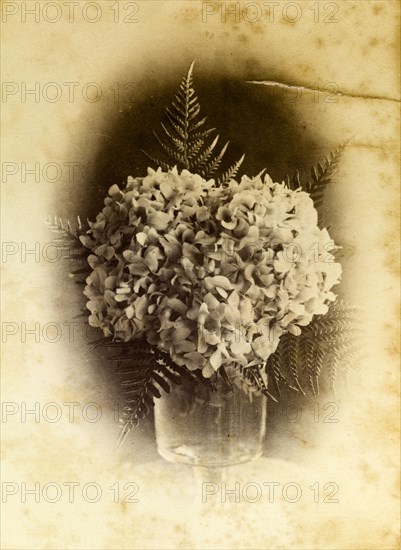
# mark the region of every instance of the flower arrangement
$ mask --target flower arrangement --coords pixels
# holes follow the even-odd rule
[[[101,329],[106,337],[127,342],[144,337],[149,344],[169,354],[174,362],[191,370],[201,369],[204,377],[211,377],[221,366],[234,364],[245,368],[262,365],[275,350],[281,335],[288,332],[298,336],[314,316],[328,313],[328,303],[336,299],[331,289],[340,280],[341,266],[327,250],[335,248],[326,229],[319,229],[312,199],[300,189],[290,190],[285,184],[273,183],[268,176],[229,181],[228,186],[214,187],[214,180],[206,180],[184,169],[180,174],[176,169],[167,172],[149,169],[146,178],[129,178],[125,188],[111,187],[104,208],[81,241],[91,252],[87,260],[93,270],[87,279],[85,294],[88,298],[89,324]]]
[[[319,376],[326,369],[333,390],[341,360],[347,372],[356,350],[351,337],[352,310],[331,291],[341,278],[341,266],[333,257],[337,248],[319,219],[317,210],[323,201],[324,190],[330,183],[345,144],[333,152],[324,162],[313,169],[310,181],[301,185],[298,172],[281,183],[273,182],[264,170],[255,177],[236,177],[244,156],[219,176],[220,168],[228,143],[216,154],[217,137],[210,138],[214,129],[207,129],[193,85],[193,63],[171,105],[166,111],[167,123],[162,125],[164,140],[155,135],[167,161],[147,155],[154,167],[143,177],[130,177],[122,188],[113,184],[96,219],[85,231],[79,221],[77,230],[65,229],[61,221],[55,223],[68,240],[80,249],[74,257],[81,263],[75,273],[86,273],[84,294],[88,299],[89,323],[104,333],[96,343],[118,351],[114,357],[127,397],[121,440],[135,424],[149,412],[155,398],[161,397],[161,389],[170,392],[170,383],[179,384],[183,379],[212,386],[216,377],[230,383],[225,369],[239,369],[244,384],[276,401],[283,387],[304,394],[300,378],[302,370],[313,395],[319,393]]]

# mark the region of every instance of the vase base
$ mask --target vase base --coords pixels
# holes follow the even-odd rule
[[[263,451],[239,454],[231,457],[227,455],[220,457],[202,453],[198,457],[191,447],[182,446],[174,449],[169,449],[158,447],[158,452],[161,457],[170,462],[186,464],[190,466],[196,466],[210,468],[222,468],[228,466],[232,466],[248,462],[255,460],[263,455]]]

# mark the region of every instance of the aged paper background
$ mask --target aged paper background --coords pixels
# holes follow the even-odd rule
[[[3,503],[2,544],[5,549],[281,548],[384,549],[399,548],[399,434],[398,297],[399,71],[399,1],[267,2],[111,1],[81,2],[59,2],[61,16],[54,2],[2,2],[2,109],[3,113],[2,178],[3,363],[2,378]],[[120,109],[123,114],[129,102],[116,96],[116,84],[134,83],[133,94],[154,109],[153,97],[167,79],[173,88],[194,58],[201,74],[234,76],[255,81],[273,80],[305,88],[295,103],[283,94],[279,98],[296,119],[295,127],[321,146],[308,153],[315,162],[345,138],[354,136],[343,158],[338,185],[330,192],[331,214],[337,240],[343,244],[344,294],[362,309],[366,358],[360,371],[354,376],[349,398],[342,401],[334,424],[311,417],[312,421],[284,427],[282,437],[276,437],[275,451],[251,465],[231,469],[225,488],[241,487],[240,503],[218,494],[205,500],[200,482],[193,479],[189,469],[166,463],[155,454],[152,431],[138,429],[119,458],[109,456],[116,432],[113,394],[104,375],[95,376],[96,362],[85,356],[85,339],[79,330],[72,338],[70,330],[79,306],[78,290],[66,277],[66,269],[46,245],[53,239],[42,221],[58,202],[80,207],[80,194],[86,183],[83,175],[68,188],[70,168],[92,162],[109,136],[108,123]],[[296,503],[283,496],[282,487],[293,482],[303,491]],[[325,502],[328,482],[339,488],[332,502]],[[274,495],[269,496],[266,483],[277,483]],[[320,491],[316,500],[310,487],[316,483]],[[254,498],[256,486],[264,489],[260,499]],[[129,493],[136,502],[123,502]],[[38,97],[26,92],[36,87]]]

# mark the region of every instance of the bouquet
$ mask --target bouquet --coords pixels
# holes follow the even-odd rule
[[[162,125],[164,140],[156,136],[167,161],[148,156],[154,167],[141,177],[129,177],[124,185],[110,187],[103,209],[85,231],[80,227],[74,232],[69,225],[67,236],[81,244],[83,257],[89,270],[85,283],[89,324],[100,329],[104,336],[96,343],[118,351],[114,358],[125,377],[124,386],[128,394],[124,432],[147,414],[161,390],[170,391],[170,383],[179,383],[183,379],[212,384],[216,376],[228,380],[227,367],[238,369],[245,383],[276,401],[282,387],[304,393],[299,377],[304,372],[310,390],[317,395],[321,370],[326,370],[333,389],[339,362],[354,352],[348,333],[350,321],[349,309],[332,291],[341,279],[341,267],[334,255],[337,248],[325,227],[320,227],[317,210],[345,145],[340,147],[312,172],[312,180],[301,186],[299,174],[276,183],[264,171],[253,177],[236,177],[244,156],[219,176],[219,171],[228,143],[216,154],[217,137],[211,141],[212,129],[205,129],[206,118],[200,117],[200,105],[193,86],[193,63],[167,113],[167,123]]]
[[[232,179],[227,186],[215,188],[213,180],[206,180],[186,170],[162,172],[160,168],[156,171],[149,169],[145,178],[129,178],[126,187],[121,190],[115,184],[110,190],[104,208],[81,241],[91,252],[87,260],[93,270],[86,281],[85,294],[88,298],[89,324],[101,329],[106,337],[126,342],[144,338],[149,345],[167,353],[174,362],[191,370],[201,369],[203,376],[209,378],[224,365],[237,365],[245,368],[262,365],[276,349],[281,335],[288,332],[299,336],[302,327],[310,323],[314,315],[324,315],[336,295],[330,289],[340,281],[341,267],[327,250],[336,248],[326,229],[318,229],[316,211],[309,195],[299,189],[292,191],[283,184],[275,183],[267,176],[254,178],[242,177],[240,183]]]

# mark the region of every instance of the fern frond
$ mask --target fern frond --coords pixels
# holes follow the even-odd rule
[[[268,367],[271,376],[276,385],[296,390],[304,394],[301,382],[305,378],[307,386],[314,396],[318,396],[321,378],[328,385],[334,394],[337,380],[343,381],[351,370],[356,367],[363,357],[363,348],[359,336],[360,330],[357,326],[360,321],[360,311],[358,315],[354,306],[338,298],[331,306],[327,314],[323,316],[315,316],[309,325],[303,329],[299,336],[295,336],[289,333],[282,335],[276,351],[268,360]],[[287,379],[283,374],[285,370],[289,371]]]
[[[151,371],[151,367],[148,363],[147,365],[139,366],[135,369],[135,377],[131,377],[129,381],[122,382],[123,393],[125,397],[125,403],[122,417],[120,420],[121,428],[114,447],[115,453],[121,447],[132,428],[138,424],[149,412],[153,406],[153,398],[152,387],[154,389],[152,382]]]
[[[204,146],[205,146],[205,140],[201,138],[192,143],[190,147],[189,146],[187,155],[189,160],[196,159],[196,157]]]
[[[245,156],[246,155],[242,155],[242,157],[236,162],[219,178],[217,182],[218,186],[220,186],[228,183],[231,179],[235,177],[238,172],[239,169],[244,160]]]
[[[53,241],[64,254],[63,259],[69,261],[70,274],[77,284],[84,284],[85,280],[90,273],[91,269],[87,262],[87,258],[89,254],[88,250],[81,242],[80,237],[86,233],[86,228],[84,228],[78,215],[77,217],[75,229],[73,229],[70,221],[63,222],[62,218],[54,217],[55,218],[48,217],[46,224],[51,232],[57,234],[57,238]]]
[[[210,128],[206,130],[200,132],[192,133],[191,137],[192,141],[195,141],[199,139],[204,139],[207,137],[217,129],[214,128]],[[192,126],[192,130],[195,130],[194,126],[193,128]]]
[[[158,142],[162,148],[167,154],[170,158],[181,164],[185,163],[185,159],[184,155],[185,153],[182,154],[170,147],[166,144],[159,138],[155,132],[154,133],[154,134]]]
[[[313,376],[313,381],[315,390],[318,397],[319,395],[319,379],[323,366],[324,359],[325,355],[325,351],[322,346],[318,345],[315,340],[314,353]]]
[[[288,367],[286,349],[287,340],[284,336],[279,343],[276,352],[269,357],[266,363],[265,367],[268,377],[272,379],[274,384],[275,389],[278,396],[281,397],[281,387],[288,389],[292,391],[299,392],[298,388],[289,382],[284,374],[284,372]]]
[[[276,352],[268,358],[267,366],[268,374],[272,377],[275,388],[278,395],[281,396],[280,382],[280,378],[282,377],[281,371],[280,371],[282,359],[281,349],[279,347]]]
[[[199,382],[199,380],[205,380],[202,375],[200,368],[196,371],[189,371],[185,366],[181,366],[175,363],[167,352],[163,352],[158,349],[153,349],[156,361],[155,364],[155,370],[168,378],[175,383],[180,384],[183,380],[195,384]]]
[[[274,402],[278,404],[278,400],[269,392],[268,387],[265,382],[260,372],[260,367],[249,367],[245,368],[242,368],[241,371],[246,380],[252,384],[252,385],[258,389],[266,396]]]
[[[116,362],[116,369],[124,399],[123,414],[120,420],[121,428],[115,444],[114,451],[119,449],[132,429],[149,413],[154,404],[154,399],[162,398],[162,391],[170,394],[171,384],[180,385],[184,380],[195,385],[200,381],[199,373],[189,371],[186,367],[175,364],[168,353],[150,347],[146,341],[114,342],[107,337],[96,341],[95,346],[103,346],[112,350],[117,350],[119,354],[110,356],[108,360]]]
[[[185,149],[185,143],[183,139],[181,138],[175,137],[171,134],[163,123],[161,123],[161,126],[166,136],[172,141],[178,152],[179,152],[183,153]],[[156,134],[157,133],[153,132],[155,136]]]
[[[143,150],[141,150],[146,156],[146,157],[164,170],[167,171],[171,169],[171,166],[163,161],[155,158],[151,156]]]
[[[196,135],[196,134],[193,133],[199,128],[206,122],[207,118],[208,117],[204,117],[192,125],[189,129],[188,133],[191,134],[191,138],[194,139]],[[209,130],[211,131],[211,132],[216,130],[214,128]]]
[[[121,428],[115,444],[114,451],[118,450],[125,440],[132,428],[138,424],[150,411],[154,404],[153,399],[162,397],[159,387],[165,390],[165,385],[164,381],[160,384],[158,377],[154,378],[154,360],[153,355],[147,344],[142,342],[131,347],[135,348],[136,354],[122,355],[121,360],[124,361],[129,360],[130,364],[129,368],[124,368],[118,361],[116,370],[120,380],[120,384],[124,398],[124,405],[122,418],[120,420]],[[111,360],[116,360],[116,357],[112,357]]]
[[[331,182],[332,183],[334,174],[338,169],[340,159],[349,141],[346,141],[329,154],[327,158],[321,163],[319,163],[311,169],[311,178],[306,185],[305,189],[310,195],[316,207],[318,207],[322,204],[325,190]]]
[[[226,144],[218,154],[214,152],[219,136],[211,138],[211,134],[215,132],[215,128],[203,129],[208,117],[202,117],[200,104],[193,85],[193,61],[186,76],[182,79],[177,92],[170,106],[166,108],[166,124],[161,124],[165,140],[160,139],[155,132],[154,134],[163,152],[168,160],[163,160],[150,155],[143,151],[147,158],[158,167],[159,166],[164,170],[168,170],[175,166],[180,170],[185,169],[209,179],[217,173],[223,160],[228,144]],[[243,157],[217,179],[217,186],[224,183],[230,178],[234,177],[243,161]],[[212,141],[208,140],[209,136]]]
[[[338,365],[338,359],[334,353],[329,359],[327,362],[328,371],[329,375],[329,379],[331,391],[332,391],[335,397],[336,394],[336,384]]]
[[[307,381],[309,388],[314,396],[316,396],[316,391],[314,383],[315,379],[314,360],[314,341],[310,334],[303,338],[301,350],[302,365],[304,371],[307,376]]]
[[[202,175],[209,178],[215,174],[220,165],[224,155],[228,146],[228,141],[223,147],[220,153],[205,165],[202,165],[201,172],[202,170]]]
[[[291,179],[287,174],[286,179],[287,186],[291,189],[294,190],[301,187],[300,176],[299,172],[297,169]]]
[[[193,165],[193,169],[196,170],[200,171],[205,165],[208,162],[212,155],[214,149],[218,141],[219,137],[218,134],[213,140],[206,148],[195,160]]]
[[[295,336],[290,333],[287,333],[282,337],[284,348],[286,352],[286,359],[290,373],[294,381],[295,387],[304,395],[306,395],[300,383],[299,378],[300,365],[299,354],[299,338]]]
[[[181,122],[167,109],[166,110],[166,117],[168,121],[172,127],[180,137],[184,140],[186,140],[186,135],[183,129],[182,128]]]

